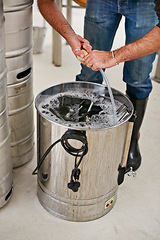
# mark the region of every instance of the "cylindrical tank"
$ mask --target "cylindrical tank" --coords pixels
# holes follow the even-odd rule
[[[5,23],[5,35],[6,57],[6,63],[8,71],[7,74],[8,103],[9,103],[9,122],[11,130],[11,154],[13,162],[13,167],[18,167],[26,163],[32,159],[34,150],[34,140],[33,107],[33,59],[33,55],[32,51],[33,45],[32,34],[33,36],[32,21],[32,8],[33,0],[15,0],[11,1],[7,0],[4,0],[4,15],[6,20]]]
[[[8,95],[9,115],[9,119],[11,130],[11,150],[13,163],[14,167],[19,167],[19,166],[24,164],[29,161],[32,157],[33,151],[33,131],[34,127],[33,122],[33,90],[32,77],[30,74],[29,77],[24,81],[12,85],[8,85]]]
[[[107,88],[103,85],[84,82],[74,82],[55,85],[43,91],[36,97],[37,119],[37,135],[38,180],[38,198],[43,207],[52,214],[64,219],[74,221],[86,221],[98,218],[109,212],[113,207],[117,198],[118,182],[117,184],[118,174],[118,167],[121,161],[125,147],[125,141],[128,128],[128,121],[133,113],[133,106],[129,99],[117,90],[113,90],[114,99],[120,102],[122,107],[125,107],[125,112],[116,125],[109,127],[99,127],[93,128],[86,124],[85,127],[81,127],[83,123],[72,126],[70,121],[66,127],[66,125],[57,121],[60,114],[50,106],[53,102],[51,97],[59,93],[68,92],[69,97],[71,90],[76,94],[80,91],[89,96],[88,89],[96,95],[103,95],[105,99],[108,95]],[[74,174],[73,169],[77,165],[76,161],[70,152],[74,153],[75,149],[79,149],[80,143],[86,139],[88,152],[84,155],[79,166],[81,173],[77,178]],[[64,98],[62,99],[63,105],[60,110],[62,114],[66,111]],[[57,117],[52,119],[49,111],[53,112]],[[54,146],[54,143],[59,139],[62,144],[58,143]],[[75,183],[72,179],[70,183],[70,176],[75,177]],[[46,151],[46,157],[42,162],[42,157]],[[54,147],[51,151],[47,150],[50,146]],[[75,101],[73,97],[71,102]],[[80,184],[76,181],[79,179]],[[67,108],[70,107],[68,103]],[[74,186],[71,186],[72,182]]]
[[[28,50],[32,45],[32,30],[33,32],[32,25],[32,2],[30,2],[30,5],[20,5],[21,7],[14,8],[12,9],[11,7],[6,9],[5,0],[4,1],[4,6],[5,26],[5,36],[6,54],[6,58],[11,57],[22,54]]]
[[[4,26],[3,7],[2,0],[0,0],[0,157],[1,155],[0,162],[0,208],[4,206],[9,200],[12,194],[13,186],[12,188],[13,183],[12,170],[11,152],[10,141],[10,131],[8,118],[8,114],[7,93],[7,73],[5,57],[5,52],[4,31]]]

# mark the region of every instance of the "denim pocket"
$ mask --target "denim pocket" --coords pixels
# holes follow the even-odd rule
[[[158,19],[155,11],[154,10],[155,5],[153,0],[141,0],[136,3],[137,4],[136,19],[136,27],[139,28],[153,28],[158,23]]]

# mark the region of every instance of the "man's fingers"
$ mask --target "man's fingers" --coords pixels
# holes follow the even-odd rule
[[[77,56],[77,58],[80,62],[84,62],[85,60],[85,56],[89,55],[87,54],[89,53],[85,50],[83,49],[82,48],[81,53],[83,53],[83,55],[81,54],[77,54],[76,58]]]
[[[85,57],[85,55],[81,49],[79,48],[77,48],[73,51],[76,57],[83,58]]]
[[[85,44],[84,42],[83,47],[89,54],[91,52],[92,48],[93,47],[89,44]]]

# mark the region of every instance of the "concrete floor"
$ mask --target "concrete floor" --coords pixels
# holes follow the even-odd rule
[[[125,181],[119,188],[118,193],[118,199],[112,211],[100,219],[88,222],[71,222],[59,219],[49,214],[41,205],[38,200],[36,193],[37,183],[36,176],[32,176],[32,172],[36,165],[36,146],[35,149],[35,155],[32,161],[25,165],[13,170],[14,191],[13,195],[8,203],[0,211],[0,239],[7,240],[49,240],[53,239],[58,240],[107,240],[105,239],[114,240],[160,240],[160,190],[159,186],[160,182],[160,125],[160,84],[153,81],[153,90],[150,96],[143,126],[141,130],[140,146],[143,157],[143,162],[135,178],[126,176]],[[64,40],[62,46],[62,67],[55,67],[51,62],[51,28],[48,26],[46,38],[44,44],[44,53],[33,56],[34,64],[33,70],[34,76],[34,92],[35,96],[45,88],[53,84],[71,81],[75,81],[75,77],[79,72],[80,68],[79,63],[70,50],[70,47],[66,45]],[[122,72],[123,64],[120,65],[106,71],[111,86],[123,92],[125,91],[125,85],[122,80]],[[77,33],[82,34],[82,24],[78,24],[83,21],[84,10],[76,8],[73,12],[73,26]],[[118,31],[113,48],[119,47],[124,44],[123,25],[122,23]],[[155,61],[152,75],[154,76],[156,61]],[[35,118],[35,128],[36,126],[36,116]],[[35,140],[36,138],[36,130],[35,132]]]

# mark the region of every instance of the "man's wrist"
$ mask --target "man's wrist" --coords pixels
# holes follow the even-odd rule
[[[111,51],[112,57],[115,63],[115,65],[119,65],[119,63],[118,63],[115,55],[115,51],[113,51],[115,50]]]

